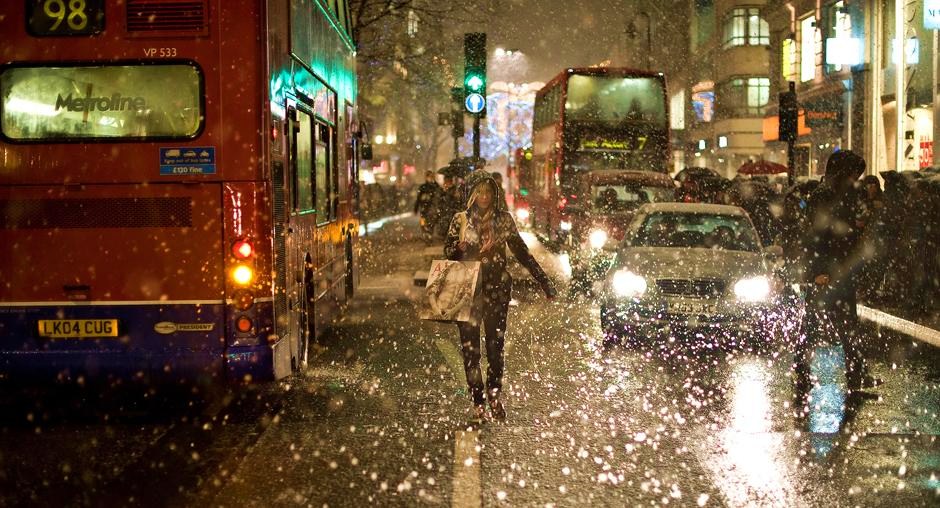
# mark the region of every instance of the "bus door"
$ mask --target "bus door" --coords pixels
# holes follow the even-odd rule
[[[286,287],[288,314],[278,317],[278,323],[286,333],[278,335],[288,338],[292,362],[296,368],[306,362],[307,346],[313,336],[314,324],[315,280],[316,254],[314,248],[314,227],[311,220],[316,211],[314,200],[314,122],[312,114],[301,107],[289,108],[289,171],[287,177],[289,213],[285,232],[286,242]]]

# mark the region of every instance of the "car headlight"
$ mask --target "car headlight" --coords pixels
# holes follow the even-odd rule
[[[611,282],[611,287],[616,295],[622,297],[638,297],[643,295],[647,289],[647,284],[645,278],[627,270],[621,270],[614,273]]]
[[[560,224],[560,229],[563,231],[571,231],[572,227],[572,223],[568,221],[561,221]]]
[[[766,301],[770,295],[771,291],[771,287],[770,282],[766,276],[757,276],[739,280],[734,286],[734,293],[739,300],[746,302],[759,302]]]
[[[516,211],[516,215],[517,219],[524,222],[528,220],[530,213],[528,209],[526,208],[518,208]]]
[[[608,236],[607,232],[601,229],[595,229],[590,233],[589,238],[589,242],[591,247],[595,249],[599,249],[603,248],[606,244],[608,240]]]

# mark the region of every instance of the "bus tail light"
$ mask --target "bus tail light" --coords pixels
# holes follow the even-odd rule
[[[239,332],[243,333],[247,333],[251,331],[253,327],[253,323],[251,319],[246,316],[239,316],[236,321],[236,327]]]
[[[250,258],[254,253],[252,244],[247,240],[239,240],[234,242],[232,246],[232,253],[235,258],[241,260],[245,260]]]

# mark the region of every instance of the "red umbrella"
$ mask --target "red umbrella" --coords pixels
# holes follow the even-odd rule
[[[788,170],[786,166],[761,159],[757,161],[750,161],[742,165],[738,170],[738,174],[753,175],[770,175],[782,173],[786,173]]]

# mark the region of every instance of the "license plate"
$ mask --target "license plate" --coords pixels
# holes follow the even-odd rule
[[[695,302],[689,302],[681,301],[679,302],[669,302],[668,308],[670,313],[677,314],[702,314],[706,315],[715,314],[717,310],[717,306],[713,303]]]
[[[54,320],[38,320],[38,332],[41,337],[52,338],[84,338],[107,337],[118,337],[118,319],[56,319]]]

